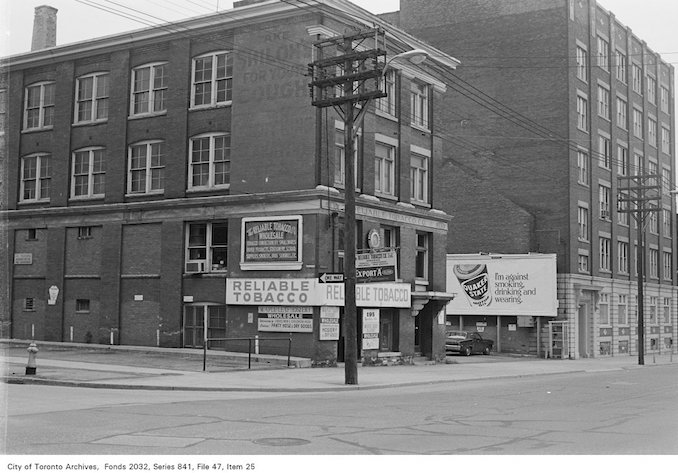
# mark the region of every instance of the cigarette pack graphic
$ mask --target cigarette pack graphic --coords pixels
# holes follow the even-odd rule
[[[488,273],[486,264],[460,264],[453,267],[453,271],[462,288],[463,288],[471,305],[479,307],[485,307],[490,305],[492,301],[492,295],[490,290]]]

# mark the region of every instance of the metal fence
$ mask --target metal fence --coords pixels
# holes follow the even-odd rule
[[[203,344],[203,371],[206,371],[207,361],[207,353],[210,343],[215,342],[242,341],[247,341],[248,349],[248,369],[251,369],[252,352],[254,347],[256,354],[260,354],[258,349],[261,342],[276,341],[288,341],[287,354],[287,366],[290,366],[291,355],[292,337],[279,337],[261,338],[257,336],[254,337],[224,338],[206,338]],[[221,347],[225,352],[225,345]]]

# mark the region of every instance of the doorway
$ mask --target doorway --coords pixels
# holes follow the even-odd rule
[[[589,329],[590,315],[590,307],[589,303],[580,303],[578,310],[578,352],[580,357],[585,358],[589,357],[590,335]]]

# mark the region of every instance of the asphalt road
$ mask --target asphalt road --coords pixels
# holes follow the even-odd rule
[[[6,385],[7,419],[4,452],[9,455],[316,455],[447,455],[678,454],[678,365],[664,365],[639,369],[475,381],[366,391],[315,393],[211,393],[90,389],[29,385]]]

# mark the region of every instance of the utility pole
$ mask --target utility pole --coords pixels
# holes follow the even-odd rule
[[[344,242],[344,276],[345,280],[344,321],[345,339],[344,350],[345,372],[345,384],[358,384],[357,363],[358,344],[357,335],[356,281],[355,259],[356,255],[356,220],[355,197],[354,141],[360,124],[371,99],[387,96],[381,89],[381,79],[386,57],[384,45],[385,32],[380,29],[371,29],[351,35],[338,36],[315,42],[314,47],[315,61],[309,65],[309,72],[312,78],[310,86],[313,106],[321,108],[334,107],[344,122],[345,197]]]
[[[643,236],[647,218],[651,213],[660,211],[661,189],[659,182],[659,175],[653,174],[649,175],[619,176],[618,199],[619,204],[625,203],[627,205],[620,205],[619,213],[630,213],[637,225],[638,250],[637,259],[638,277],[637,275],[638,289],[638,365],[644,365],[645,343],[644,310],[644,241]]]

